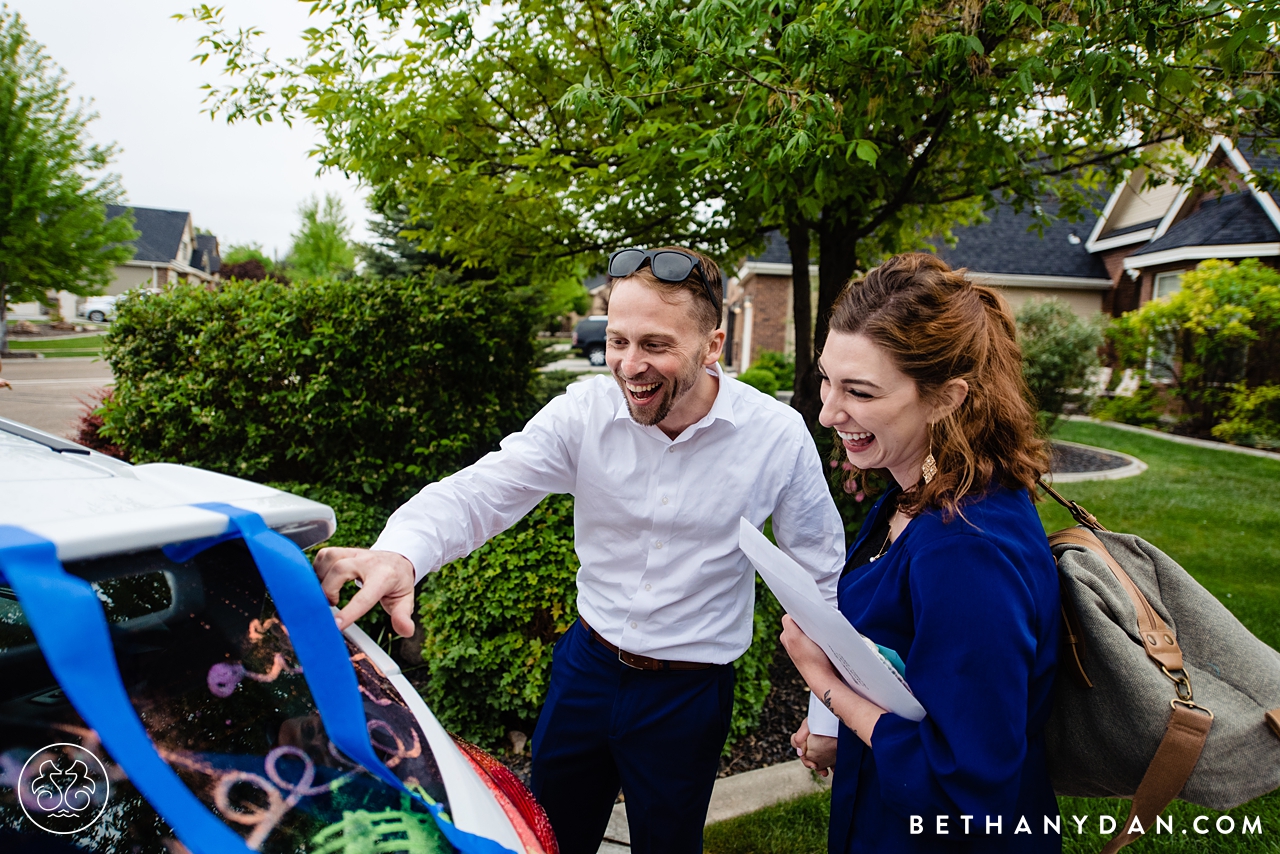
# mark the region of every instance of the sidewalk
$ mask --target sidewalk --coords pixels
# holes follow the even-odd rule
[[[718,779],[715,784],[706,822],[709,825],[753,812],[780,802],[829,788],[831,777],[822,778],[815,775],[796,760],[791,762]],[[599,854],[630,854],[629,833],[624,804],[620,803],[615,805]]]
[[[90,392],[114,383],[109,365],[97,359],[72,357],[53,359],[4,359],[2,376],[11,383],[13,389],[0,389],[0,415],[59,436],[66,436],[73,432]]]

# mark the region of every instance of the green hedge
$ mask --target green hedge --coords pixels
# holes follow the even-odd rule
[[[531,734],[547,692],[553,644],[577,619],[575,578],[579,564],[573,545],[573,499],[567,495],[549,496],[521,521],[467,557],[446,566],[422,582],[417,602],[424,633],[423,658],[430,676],[421,690],[425,699],[446,728],[482,745],[496,747],[510,729]],[[758,579],[753,646],[736,664],[738,679],[730,740],[754,728],[770,688],[768,669],[777,645],[782,610]]]
[[[292,284],[229,281],[215,292],[193,284],[122,301],[104,351],[116,379],[115,392],[103,410],[103,433],[124,448],[135,462],[176,461],[248,478],[325,485],[374,496],[382,503],[397,502],[427,484],[474,461],[504,435],[520,427],[537,406],[540,386],[536,376],[535,310],[504,287],[482,282],[462,282],[443,272],[427,280],[332,281]]]

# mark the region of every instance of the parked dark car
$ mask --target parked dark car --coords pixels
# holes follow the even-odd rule
[[[605,349],[607,316],[591,316],[578,323],[574,330],[572,346],[588,359],[591,365],[599,367],[605,365]]]

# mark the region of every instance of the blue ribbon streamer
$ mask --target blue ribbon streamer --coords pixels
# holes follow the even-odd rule
[[[238,854],[249,851],[240,837],[210,813],[160,757],[130,703],[114,657],[109,631],[97,596],[89,583],[65,572],[52,543],[15,526],[0,526],[0,570],[16,593],[50,667],[74,707],[94,730],[139,790],[194,854]],[[498,842],[459,830],[437,805],[408,790],[373,752],[355,673],[328,602],[306,557],[292,541],[269,529],[259,515],[224,503],[207,503],[194,506],[227,516],[229,529],[219,536],[167,546],[164,551],[171,561],[183,562],[217,543],[242,537],[261,573],[290,638],[329,738],[345,755],[428,810],[449,842],[463,854],[513,854]]]
[[[16,594],[48,665],[74,708],[99,737],[116,762],[125,769],[133,785],[169,824],[193,854],[249,854],[243,839],[219,820],[189,791],[174,771],[162,760],[131,704],[118,669],[108,626],[97,595],[89,582],[67,573],[58,560],[54,544],[21,528],[0,525],[0,571]]]

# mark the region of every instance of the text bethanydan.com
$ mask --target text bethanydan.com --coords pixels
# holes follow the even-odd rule
[[[1014,824],[1003,816],[945,815],[930,816],[912,815],[908,817],[910,834],[915,835],[927,833],[942,835],[1064,834],[1074,832],[1081,835],[1095,830],[1104,836],[1116,833],[1123,820],[1110,815],[1085,816],[1042,816],[1041,826],[1037,828],[1032,819],[1021,815]],[[1258,835],[1262,833],[1261,819],[1257,816],[1236,817],[1229,815],[1212,816],[1200,815],[1188,821],[1175,822],[1172,816],[1158,816],[1150,828],[1144,828],[1136,816],[1123,830],[1134,833],[1220,835],[1245,834]]]

